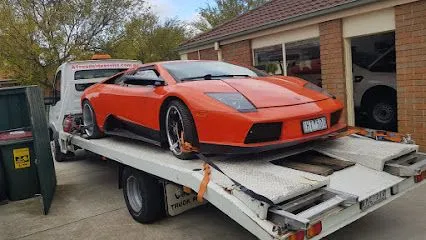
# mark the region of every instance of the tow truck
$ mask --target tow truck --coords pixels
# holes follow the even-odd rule
[[[281,239],[285,240],[320,239],[370,213],[423,184],[426,176],[426,154],[419,152],[418,145],[391,142],[374,139],[355,131],[347,134],[303,144],[290,148],[248,155],[219,155],[205,156],[199,153],[199,160],[179,160],[164,149],[141,142],[117,137],[107,137],[100,139],[88,139],[79,131],[59,131],[59,143],[61,152],[65,154],[81,148],[118,163],[118,183],[122,188],[128,210],[134,219],[143,223],[153,222],[167,216],[174,216],[208,202],[216,207],[260,239]]]

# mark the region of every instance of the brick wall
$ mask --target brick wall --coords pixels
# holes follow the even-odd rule
[[[245,41],[241,41],[221,46],[222,52],[222,57],[224,61],[233,62],[241,64],[247,66],[252,66],[253,64],[252,55],[251,44],[250,40],[243,40]]]
[[[199,60],[199,58],[198,51],[193,51],[195,52],[191,52],[187,53],[187,59],[190,60]]]
[[[397,90],[398,112],[398,130],[402,133],[411,133],[416,143],[421,146],[421,150],[426,151],[426,0],[422,0],[417,2],[401,5],[395,8],[395,16],[396,26],[395,35],[396,51],[397,73]]]
[[[322,82],[323,87],[332,94],[336,96],[342,103],[346,105],[345,81],[344,52],[344,47],[342,33],[342,22],[340,18],[336,20],[329,21],[320,24],[319,28],[320,32],[320,56],[321,60]],[[344,109],[341,120],[346,122],[346,111]]]
[[[212,48],[208,48],[210,49],[206,49],[200,50],[200,59],[205,60],[218,60],[218,58],[217,51],[216,51]]]

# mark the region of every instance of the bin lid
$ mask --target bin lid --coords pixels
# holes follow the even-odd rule
[[[16,131],[0,132],[0,141],[5,141],[18,140],[32,138],[32,132],[30,131],[18,130]]]

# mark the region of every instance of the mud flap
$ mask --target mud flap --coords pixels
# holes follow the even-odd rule
[[[208,202],[206,201],[200,204],[197,200],[197,194],[194,192],[188,193],[184,191],[183,187],[175,184],[167,182],[164,187],[165,195],[165,202],[166,206],[167,214],[171,216],[175,216],[186,211],[204,204]]]

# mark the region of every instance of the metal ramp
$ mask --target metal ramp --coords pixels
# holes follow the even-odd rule
[[[418,175],[422,173],[422,172],[426,170],[426,155],[422,153],[419,153],[415,152],[417,153],[408,154],[392,160],[387,162],[385,165],[384,170],[385,171],[397,176],[406,177],[408,177]]]
[[[337,191],[327,188],[319,189],[273,207],[269,209],[271,221],[288,229],[293,230],[307,229],[309,225],[319,219],[323,215],[337,208],[344,208],[356,204],[358,201],[358,197],[356,196]]]

